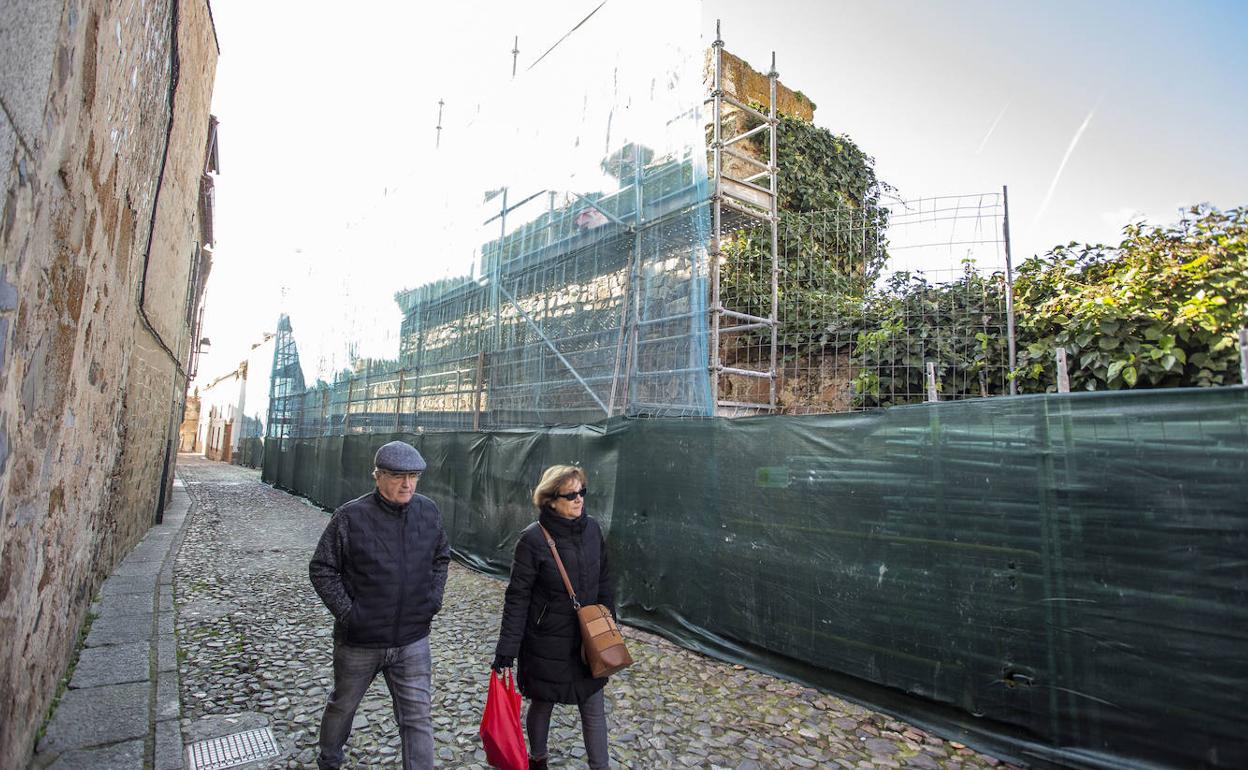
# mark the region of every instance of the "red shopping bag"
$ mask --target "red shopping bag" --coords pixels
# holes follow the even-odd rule
[[[500,770],[528,770],[528,756],[520,720],[521,696],[516,687],[512,673],[509,667],[501,677],[496,671],[491,671],[488,693],[479,731],[489,765]]]

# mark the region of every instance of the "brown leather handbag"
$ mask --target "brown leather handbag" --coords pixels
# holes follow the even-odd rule
[[[538,524],[548,545],[577,615],[582,639],[582,655],[594,678],[604,678],[625,668],[634,662],[626,647],[623,637],[608,607],[600,604],[583,605],[579,602],[558,552],[555,541],[546,529]]]

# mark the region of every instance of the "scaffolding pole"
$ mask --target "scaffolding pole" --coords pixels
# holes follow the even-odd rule
[[[1011,244],[1009,224],[1008,186],[1002,186],[1003,213],[1003,229],[1006,269],[1006,299],[1008,356],[1009,366],[1009,395],[1017,395],[1017,384],[1014,374],[1017,365],[1016,354],[1015,314],[1013,292]]]
[[[721,207],[722,188],[721,181],[723,144],[722,139],[722,51],[724,45],[720,31],[720,20],[716,21],[716,38],[712,45],[713,67],[712,98],[713,103],[712,154],[713,158],[712,225],[710,256],[711,311],[710,350],[710,389],[714,413],[719,402],[720,340],[720,277],[722,212]]]
[[[770,215],[771,247],[771,297],[770,318],[771,322],[769,380],[769,407],[774,409],[777,402],[776,386],[777,382],[778,308],[779,259],[778,229],[779,225],[778,202],[778,134],[777,93],[778,73],[776,69],[775,53],[773,50],[771,58],[771,67],[769,73],[769,175],[771,200]]]
[[[716,408],[763,410],[773,411],[777,404],[779,248],[778,181],[778,75],[773,51],[768,78],[769,89],[767,113],[762,112],[725,93],[723,85],[723,43],[720,24],[717,20],[716,39],[712,45],[713,75],[711,96],[706,101],[712,105],[712,173],[713,177],[710,282],[711,286],[710,319],[710,374],[712,398]],[[767,222],[770,230],[770,303],[767,317],[751,316],[726,308],[723,303],[720,282],[722,253],[724,208],[750,218]],[[756,330],[770,326],[768,370],[763,372],[725,366],[721,356],[720,343],[724,334]],[[721,374],[734,374],[768,380],[768,394],[766,403],[721,400],[720,394]],[[761,121],[760,125],[730,137],[723,136],[724,103]],[[764,162],[727,147],[766,130],[768,138],[768,161]],[[724,168],[724,155],[763,169],[745,179],[737,179],[726,174]],[[726,317],[735,319],[750,318],[748,324],[725,327],[722,320]],[[766,185],[759,183],[766,176]]]
[[[554,354],[559,361],[563,364],[576,380],[586,391],[598,406],[609,418],[610,410],[601,400],[576,369],[564,356],[544,332],[539,324],[531,317],[508,291],[499,285],[497,289],[533,329],[542,341]]]

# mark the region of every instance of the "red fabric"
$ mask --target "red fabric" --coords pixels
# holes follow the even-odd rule
[[[500,770],[528,770],[528,756],[522,727],[520,722],[521,696],[516,687],[512,671],[509,667],[501,677],[496,671],[491,671],[488,693],[479,731],[489,765]]]

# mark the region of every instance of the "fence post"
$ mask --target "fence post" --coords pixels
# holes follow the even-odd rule
[[[1239,346],[1241,361],[1240,359],[1241,381],[1242,384],[1248,385],[1248,326],[1239,330],[1238,335]]]
[[[1018,395],[1018,386],[1013,374],[1017,366],[1015,316],[1012,276],[1012,261],[1009,222],[1008,187],[1003,185],[1002,189],[1003,211],[1003,232],[1006,266],[1006,294],[1008,359],[1011,375],[1009,379],[1009,395]]]
[[[476,368],[474,389],[472,430],[475,432],[480,430],[481,400],[484,381],[484,361],[485,355],[484,351],[478,351],[476,361]]]
[[[399,374],[398,386],[396,396],[394,431],[399,432],[401,425],[401,412],[405,375],[405,370],[400,369]]]
[[[928,361],[926,365],[927,391],[927,402],[937,402],[939,399],[937,388],[935,366],[934,362]]]
[[[343,421],[343,436],[349,434],[350,430],[350,424],[351,406],[354,390],[355,376],[349,376],[348,381],[348,390]]]
[[[1064,348],[1060,347],[1055,349],[1057,372],[1057,387],[1059,393],[1070,393],[1070,388],[1067,360],[1067,353]]]

